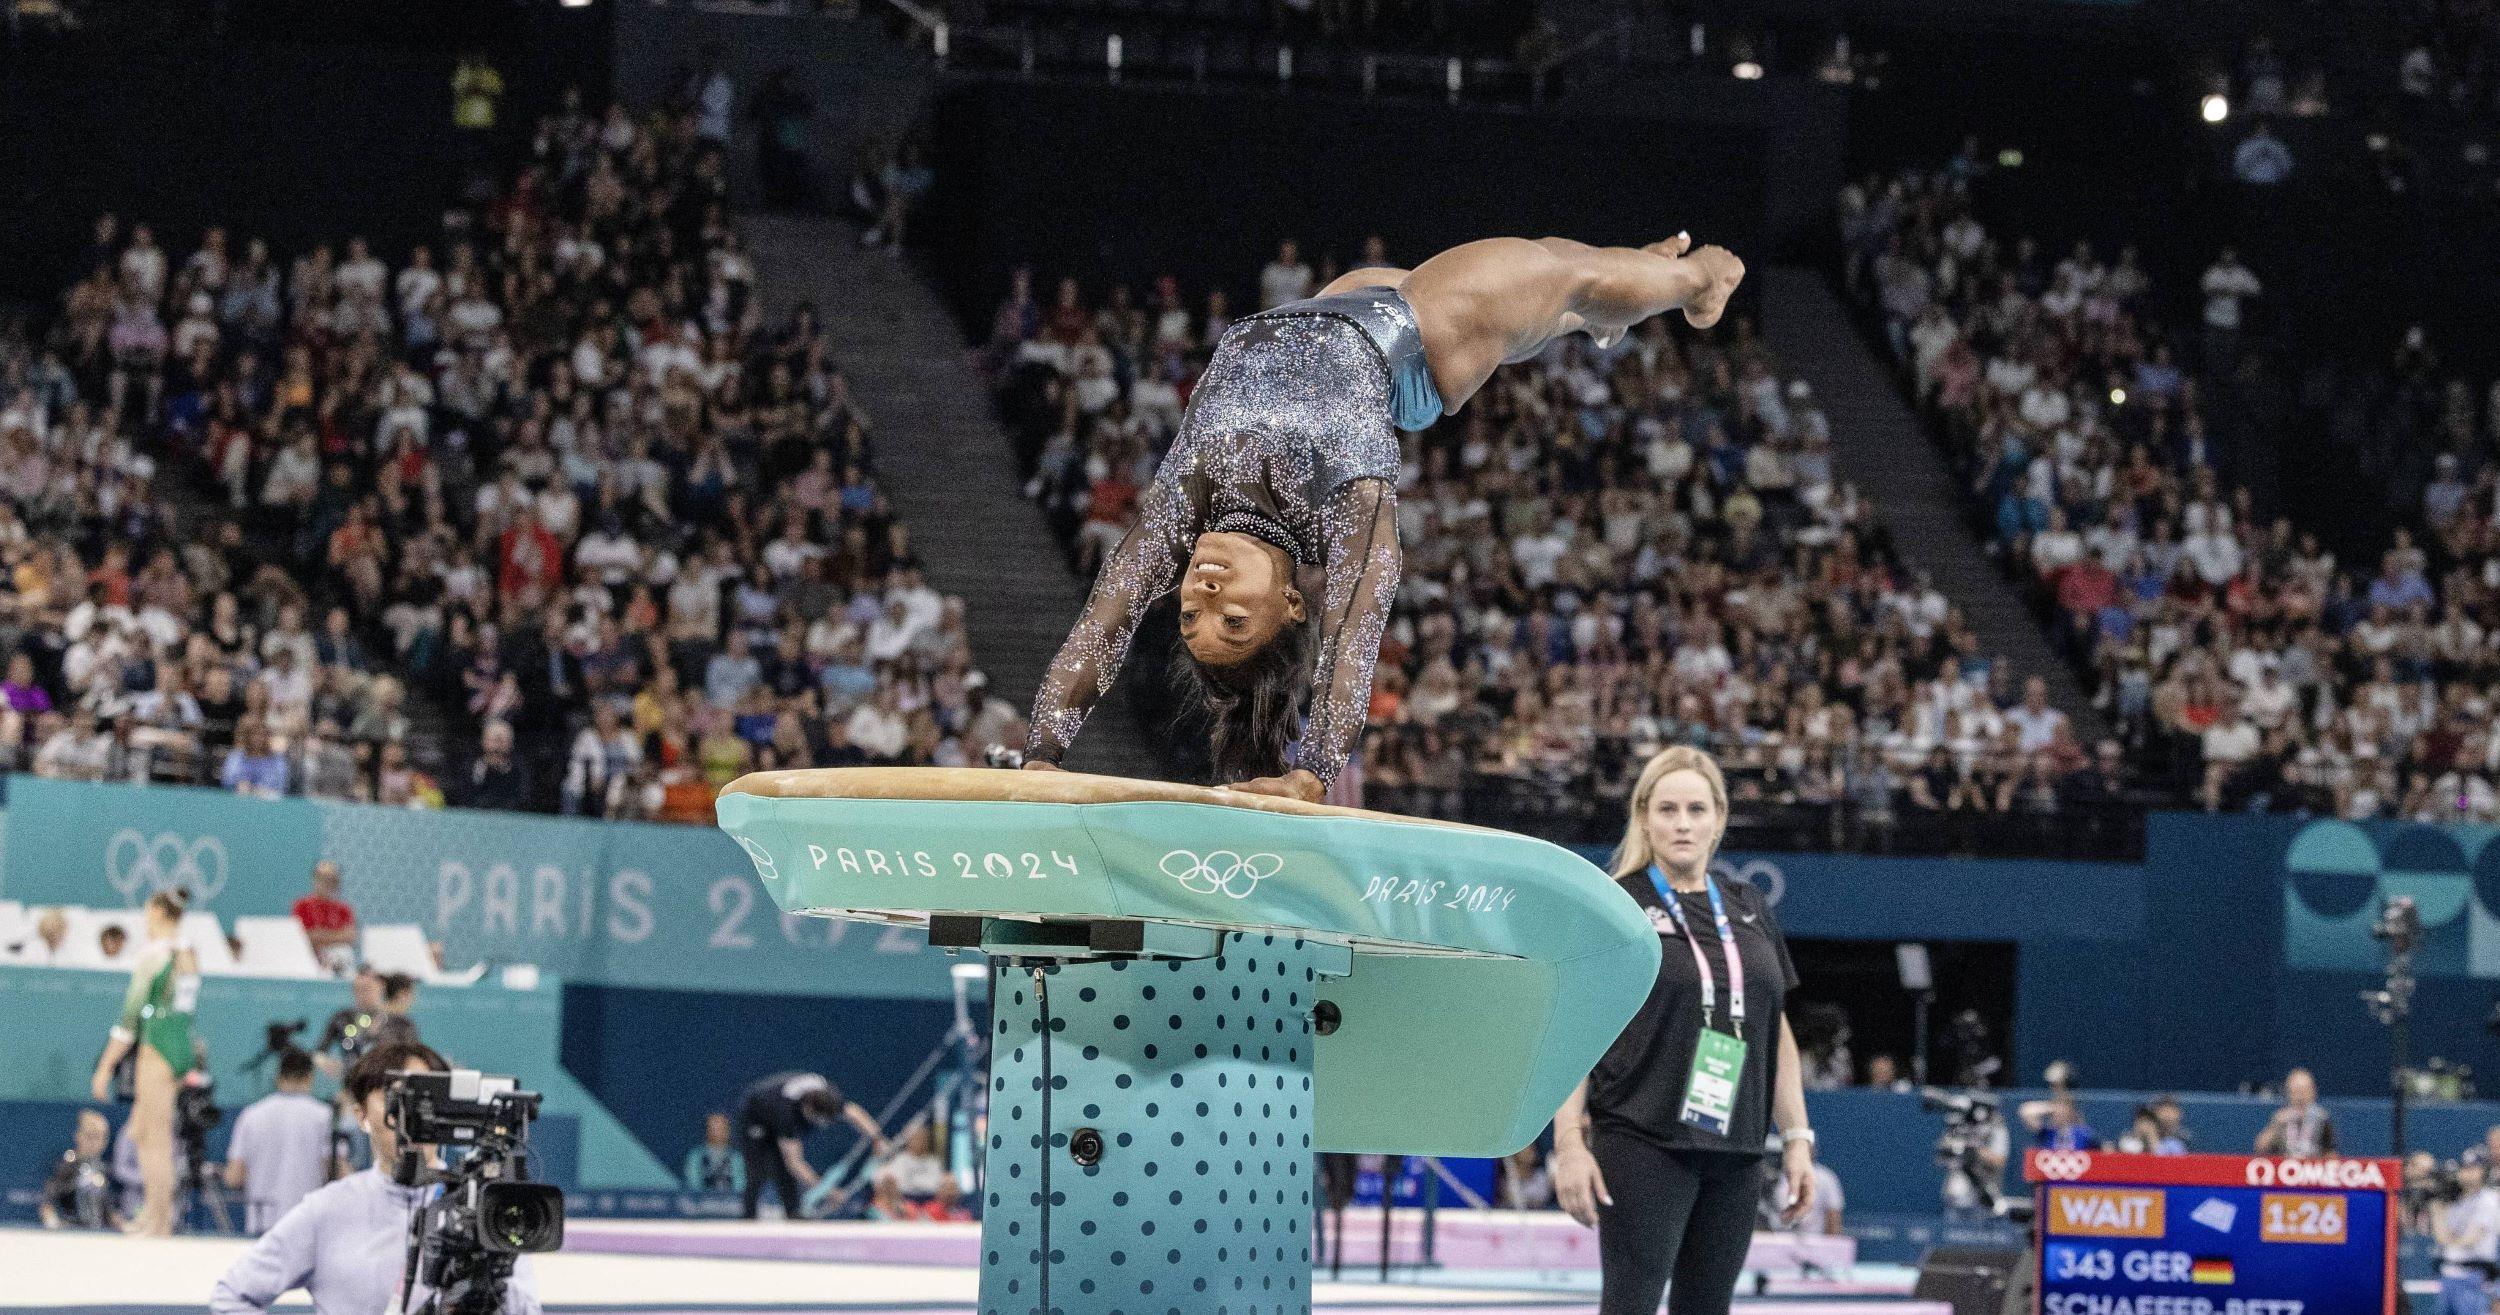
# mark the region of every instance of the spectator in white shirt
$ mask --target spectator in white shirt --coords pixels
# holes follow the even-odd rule
[[[68,927],[66,916],[60,908],[46,908],[37,913],[22,939],[10,944],[0,944],[0,962],[33,966],[49,965],[59,962],[67,939]]]
[[[2034,676],[2025,680],[2023,702],[2005,714],[2005,720],[2017,730],[2019,748],[2026,754],[2051,747],[2067,718],[2063,712],[2049,705],[2047,687],[2044,678]]]
[[[860,704],[847,721],[845,728],[851,743],[877,761],[891,762],[901,757],[907,741],[908,724],[896,706],[896,694],[890,681],[882,681],[873,696]]]
[[[2243,321],[2242,301],[2262,295],[2262,284],[2255,274],[2241,263],[2234,248],[2225,247],[2204,274],[2201,285],[2206,297],[2204,319],[2208,327],[2237,330]]]
[[[1262,270],[1260,281],[1262,310],[1309,297],[1313,283],[1313,271],[1301,258],[1297,242],[1288,238],[1281,243],[1277,257]]]
[[[897,660],[910,648],[919,628],[912,623],[903,599],[896,597],[888,600],[885,610],[870,624],[866,639],[867,655],[873,662],[884,663]]]
[[[141,224],[134,227],[130,245],[122,253],[120,267],[124,283],[144,299],[153,302],[162,298],[167,272],[167,258],[162,248],[157,245],[152,229],[147,225]]]
[[[443,284],[442,276],[434,269],[430,249],[421,245],[411,249],[409,266],[400,273],[396,280],[395,290],[402,316],[409,315],[425,306],[441,291]]]
[[[95,710],[82,704],[72,712],[70,720],[44,740],[35,758],[35,775],[51,779],[97,781],[105,775],[112,749],[111,736],[99,727]]]
[[[342,299],[351,296],[378,302],[383,298],[388,272],[383,263],[372,255],[364,237],[350,238],[347,258],[340,263],[332,277],[334,290]]]
[[[1521,583],[1530,590],[1539,589],[1552,582],[1557,568],[1570,547],[1570,536],[1549,520],[1514,538],[1511,549],[1520,572]]]
[[[2200,578],[2210,587],[2220,588],[2240,573],[2245,559],[2236,538],[2227,530],[2209,530],[2199,529],[2188,536],[2181,546],[2182,553]]]
[[[2297,707],[2298,692],[2282,677],[2280,661],[2268,655],[2260,663],[2256,679],[2248,685],[2241,705],[2251,722],[2263,732],[2281,728]]]
[[[915,630],[925,629],[937,624],[944,611],[945,598],[926,583],[919,568],[907,561],[895,567],[887,597],[903,603],[905,616]]]
[[[2059,571],[2080,561],[2084,553],[2083,539],[2068,526],[2062,507],[2051,506],[2047,528],[2032,538],[2031,559],[2035,571],[2044,578],[2054,577]]]
[[[598,527],[580,540],[575,549],[576,570],[611,588],[621,588],[630,582],[641,561],[640,545],[624,532],[622,519],[616,512],[602,512]]]
[[[2200,796],[2208,810],[2218,810],[2222,805],[2225,788],[2235,774],[2257,757],[2263,746],[2263,735],[2247,717],[2239,699],[2233,696],[2229,709],[2202,733],[2200,744],[2206,772]]]

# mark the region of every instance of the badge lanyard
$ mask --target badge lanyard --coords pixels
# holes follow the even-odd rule
[[[1676,891],[1668,884],[1657,864],[1650,865],[1648,875],[1668,913],[1694,957],[1700,980],[1705,1031],[1711,1028],[1716,1018],[1716,983],[1699,940],[1686,923]],[[1741,1038],[1746,1009],[1744,980],[1739,949],[1716,882],[1705,873],[1704,881],[1727,966],[1730,991],[1731,1032]]]

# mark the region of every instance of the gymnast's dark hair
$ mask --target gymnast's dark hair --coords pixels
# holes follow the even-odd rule
[[[1175,645],[1171,665],[1171,680],[1183,703],[1181,720],[1198,719],[1208,731],[1211,769],[1216,781],[1227,783],[1284,773],[1286,751],[1299,731],[1310,680],[1311,623],[1306,621],[1285,623],[1268,643],[1240,663],[1217,666],[1201,663],[1185,645]]]

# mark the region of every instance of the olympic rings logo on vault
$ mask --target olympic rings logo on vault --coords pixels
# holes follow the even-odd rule
[[[1237,900],[1245,899],[1254,892],[1260,882],[1277,874],[1283,865],[1281,857],[1271,853],[1242,854],[1223,850],[1213,851],[1203,856],[1187,850],[1174,850],[1164,856],[1160,864],[1161,870],[1192,893],[1207,895],[1221,893]]]

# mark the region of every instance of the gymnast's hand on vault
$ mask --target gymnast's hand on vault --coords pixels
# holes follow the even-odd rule
[[[1325,791],[1318,777],[1307,769],[1295,769],[1281,776],[1263,777],[1235,784],[1228,788],[1243,792],[1295,799],[1308,803],[1318,803]]]

